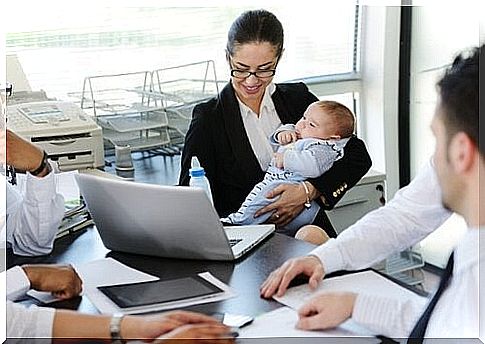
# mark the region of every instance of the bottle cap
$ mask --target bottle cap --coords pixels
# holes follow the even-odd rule
[[[189,173],[191,177],[200,177],[205,175],[205,173],[204,168],[200,166],[200,163],[197,157],[195,156],[193,156],[191,160],[191,168],[189,169]]]
[[[196,167],[198,168],[193,168],[189,169],[189,173],[191,177],[200,177],[205,176],[205,172],[203,168],[201,167]]]

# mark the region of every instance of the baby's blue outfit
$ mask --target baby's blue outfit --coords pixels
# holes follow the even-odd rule
[[[284,153],[284,170],[275,167],[273,158],[263,180],[257,184],[248,195],[238,211],[231,214],[226,218],[220,219],[224,222],[241,225],[251,225],[263,223],[272,215],[271,211],[254,219],[256,211],[276,200],[276,198],[269,199],[264,196],[280,184],[297,184],[309,178],[319,177],[331,167],[333,163],[343,157],[345,146],[349,138],[337,140],[324,140],[312,138],[306,138],[278,148],[278,153]],[[297,230],[302,226],[313,222],[320,208],[321,207],[313,200],[309,209],[303,209],[301,213],[287,225],[278,229],[279,233],[294,236]],[[290,130],[295,131],[295,125],[287,124],[278,128],[270,139],[271,143],[279,145],[277,138],[278,132]]]

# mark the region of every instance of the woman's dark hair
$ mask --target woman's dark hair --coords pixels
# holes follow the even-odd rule
[[[482,142],[479,141],[479,61],[480,55],[485,51],[485,45],[473,49],[468,52],[464,52],[457,56],[450,67],[446,71],[444,75],[437,84],[439,90],[441,103],[443,112],[443,118],[449,139],[459,131],[465,132],[479,147],[480,154],[485,157],[485,150]]]
[[[234,21],[229,30],[228,35],[228,39],[226,49],[226,53],[230,56],[232,56],[237,45],[256,42],[257,43],[267,42],[276,47],[276,54],[278,61],[281,56],[283,48],[284,37],[282,24],[275,15],[268,11],[261,9],[257,10],[252,10],[244,12]]]

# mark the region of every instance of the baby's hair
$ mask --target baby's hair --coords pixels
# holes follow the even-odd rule
[[[344,105],[335,101],[331,101],[321,100],[314,103],[329,116],[335,120],[337,132],[342,138],[350,137],[354,133],[355,119],[353,113]]]

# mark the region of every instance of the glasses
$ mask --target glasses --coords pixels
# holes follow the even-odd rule
[[[269,70],[262,70],[253,72],[234,69],[232,69],[231,72],[231,76],[236,78],[245,79],[253,75],[258,78],[268,78],[274,76],[276,71],[275,69]]]

